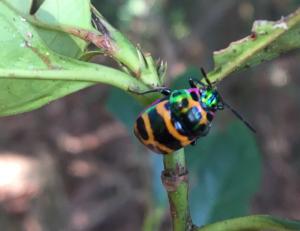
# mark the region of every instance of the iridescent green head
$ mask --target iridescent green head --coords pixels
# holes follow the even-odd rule
[[[207,107],[209,111],[210,110],[220,110],[224,109],[224,107],[228,108],[232,113],[246,125],[249,129],[255,133],[256,132],[254,128],[234,109],[227,103],[224,101],[220,95],[212,85],[206,74],[206,73],[202,67],[201,71],[204,78],[207,83],[205,87],[202,83],[199,84],[203,87],[199,89],[200,91],[200,98],[201,106],[203,107]],[[190,81],[190,83],[192,82],[194,81]]]
[[[200,90],[200,102],[202,107],[208,110],[216,110],[220,104],[221,98],[219,94],[216,90],[209,88],[204,89]]]

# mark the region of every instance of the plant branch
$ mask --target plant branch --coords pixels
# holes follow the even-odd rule
[[[188,200],[189,183],[188,180],[188,172],[186,166],[185,156],[184,149],[181,149],[169,155],[164,155],[164,170],[162,173],[162,181],[166,189],[168,196],[170,206],[170,210],[172,219],[173,231],[185,231],[190,230],[192,226],[192,222],[190,216]]]
[[[74,70],[63,70],[59,69],[57,70],[53,69],[49,70],[18,70],[4,69],[0,68],[0,79],[16,79],[39,80],[49,80],[72,81],[88,82],[97,83],[102,83],[111,85],[119,88],[125,91],[131,90],[144,91],[150,89],[145,85],[136,79],[130,76],[123,72],[105,66],[92,64],[88,64],[89,66],[93,65],[93,68],[89,68]],[[154,98],[150,96],[138,97],[142,102],[147,103],[151,102]]]
[[[262,20],[256,21],[253,25],[252,34],[238,41],[231,43],[227,48],[214,52],[214,60],[215,66],[213,71],[208,74],[209,79],[214,83],[217,83],[233,72],[256,65],[262,62],[273,59],[281,54],[290,50],[300,48],[300,42],[299,38],[300,28],[300,8],[293,13],[275,22]]]
[[[300,222],[286,220],[282,219],[275,218],[267,215],[253,215],[251,216],[241,217],[214,223],[215,224],[211,224],[198,228],[194,228],[193,231],[249,231],[247,230],[255,231],[265,230],[282,231],[293,231],[300,230]]]

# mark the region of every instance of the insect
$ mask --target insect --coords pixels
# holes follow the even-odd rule
[[[138,117],[134,126],[134,133],[141,143],[153,151],[162,154],[169,154],[179,149],[188,145],[194,145],[199,137],[206,136],[210,130],[211,124],[217,110],[222,110],[226,107],[248,127],[251,131],[256,132],[253,128],[241,115],[222,99],[221,95],[218,92],[212,85],[203,68],[201,70],[207,84],[204,84],[197,80],[190,78],[189,81],[191,88],[187,89],[173,90],[164,87],[152,89],[148,91],[139,93],[135,92],[137,94],[141,95],[155,92],[159,92],[164,96],[154,102],[143,111]]]

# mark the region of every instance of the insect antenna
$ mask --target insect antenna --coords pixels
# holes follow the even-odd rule
[[[207,85],[211,88],[213,88],[211,83],[207,76],[206,72],[205,72],[204,68],[201,67],[201,72],[204,77],[206,82],[207,82]]]
[[[234,109],[227,103],[222,100],[223,105],[229,109],[230,109],[231,112],[246,125],[252,132],[256,133],[256,130],[251,126],[249,122],[248,122]]]
[[[221,104],[221,106],[225,106],[226,107],[239,119],[253,132],[256,133],[256,131],[250,124],[250,123],[245,120],[238,112],[222,99],[221,95],[217,92],[220,98]],[[205,72],[204,68],[201,67],[201,72],[204,77],[206,82],[207,82],[207,84],[212,90],[213,88],[213,87],[210,81],[207,76],[206,72]]]

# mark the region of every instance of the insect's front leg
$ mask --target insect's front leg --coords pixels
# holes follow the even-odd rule
[[[131,93],[139,95],[143,95],[151,93],[160,93],[166,96],[169,96],[171,93],[171,89],[170,89],[166,87],[158,87],[147,91],[141,92],[136,91],[129,88],[128,91]]]

